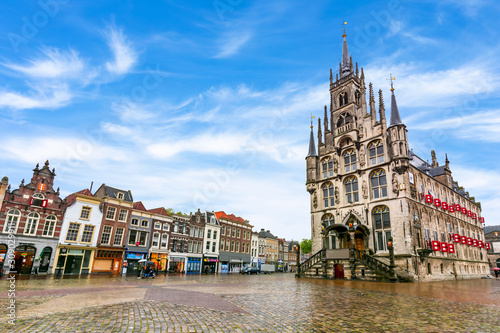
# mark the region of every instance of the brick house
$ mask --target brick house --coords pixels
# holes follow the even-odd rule
[[[10,266],[6,265],[5,272],[10,268],[11,273],[29,274],[33,271],[42,274],[46,274],[52,271],[58,241],[65,209],[67,203],[60,198],[59,188],[54,190],[55,169],[50,170],[48,160],[40,170],[38,163],[33,171],[33,175],[29,183],[25,184],[24,178],[17,189],[10,191],[10,185],[6,186],[0,214],[0,258],[5,258],[5,263],[12,259]],[[2,187],[9,180],[5,177],[2,181]]]

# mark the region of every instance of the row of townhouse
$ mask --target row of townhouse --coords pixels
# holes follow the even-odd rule
[[[131,191],[116,188],[103,184],[93,193],[88,188],[69,195],[62,199],[58,188],[54,190],[55,169],[50,170],[48,160],[41,169],[37,163],[30,182],[26,184],[23,179],[18,189],[12,190],[5,176],[0,183],[0,267],[11,273],[26,274],[36,273],[43,274],[70,275],[109,273],[114,274],[138,274],[142,261],[149,260],[154,262],[159,272],[198,274],[230,273],[239,272],[244,266],[268,263],[275,264],[278,271],[293,270],[296,258],[291,250],[293,243],[277,238],[269,232],[253,232],[248,220],[223,212],[199,211],[189,215],[173,214],[162,207],[148,210],[141,201],[134,201]],[[263,240],[267,246],[263,253],[259,247]]]

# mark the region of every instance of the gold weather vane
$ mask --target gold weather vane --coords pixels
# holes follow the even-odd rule
[[[391,82],[391,89],[389,90],[394,91],[393,84],[393,82],[396,78],[391,75],[393,74],[390,74],[390,78],[385,80],[390,80]]]
[[[346,37],[347,36],[345,32],[345,25],[347,25],[347,21],[343,20],[342,26],[343,28],[343,33],[342,37]]]
[[[311,130],[313,127],[313,119],[316,117],[312,115],[312,114],[311,112]]]

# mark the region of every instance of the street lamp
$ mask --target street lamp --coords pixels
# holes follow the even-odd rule
[[[394,254],[393,239],[394,238],[390,237],[387,242],[387,244],[389,252],[390,266],[389,266],[391,277],[390,279],[393,280],[397,280],[397,277],[396,277],[394,268],[396,267],[394,258]]]

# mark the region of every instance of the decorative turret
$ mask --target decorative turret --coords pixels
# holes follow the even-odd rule
[[[390,157],[394,162],[394,169],[400,174],[405,172],[409,168],[408,146],[406,126],[402,123],[394,94],[393,81],[395,78],[391,76],[391,114],[390,125],[387,130],[388,136],[389,153]]]
[[[312,117],[311,120],[311,128],[309,146],[309,150],[308,154],[306,158],[307,172],[307,179],[306,181],[307,191],[312,194],[315,190],[316,175],[316,171],[318,162],[318,155],[316,151],[314,139],[313,127],[312,122]]]
[[[321,118],[318,118],[318,146],[322,146],[323,144],[322,138],[321,125]]]
[[[327,111],[327,107],[325,104],[324,109],[324,130],[326,135],[329,131],[328,126],[328,118]]]
[[[382,91],[383,90],[379,89],[379,115],[382,128],[386,128],[385,108]]]

